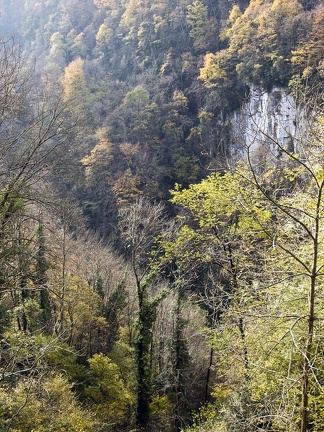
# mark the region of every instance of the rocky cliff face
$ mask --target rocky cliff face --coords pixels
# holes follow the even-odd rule
[[[235,112],[231,121],[234,140],[234,147],[237,153],[241,153],[249,147],[250,153],[254,153],[264,146],[271,150],[277,158],[278,156],[278,147],[275,143],[279,144],[290,151],[296,151],[299,136],[301,136],[303,127],[302,115],[294,99],[287,90],[280,88],[275,88],[269,93],[257,86],[251,86],[249,98],[243,105],[239,111]]]

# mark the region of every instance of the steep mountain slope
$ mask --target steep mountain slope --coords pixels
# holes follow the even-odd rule
[[[80,194],[88,197],[87,211],[93,225],[100,226],[104,216],[98,213],[98,204],[107,207],[100,196],[100,190],[104,188],[111,202],[127,202],[142,194],[151,197],[166,198],[171,187],[177,182],[187,185],[202,178],[210,167],[221,167],[230,156],[234,138],[230,131],[232,125],[225,121],[250,93],[250,85],[257,84],[269,91],[274,86],[289,86],[294,93],[301,86],[319,86],[323,79],[323,7],[320,1],[222,1],[212,2],[196,0],[158,1],[51,0],[44,2],[0,2],[2,26],[5,36],[13,33],[31,58],[36,58],[37,72],[51,82],[61,81],[67,94],[82,109],[87,129],[79,146],[79,159],[89,155],[82,161],[88,176],[72,180],[81,186]],[[96,160],[97,150],[100,145],[100,161]],[[108,141],[105,147],[101,145],[101,139]]]

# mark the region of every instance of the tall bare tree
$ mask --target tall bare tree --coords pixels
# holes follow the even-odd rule
[[[162,205],[154,205],[142,198],[127,207],[121,209],[119,215],[119,225],[126,252],[130,259],[132,271],[135,280],[138,304],[136,348],[137,382],[137,395],[136,424],[141,427],[146,427],[149,420],[149,406],[152,394],[151,346],[152,342],[152,329],[156,315],[156,308],[164,296],[163,292],[159,292],[154,285],[155,279],[154,270],[152,273],[149,263],[155,237],[160,234],[165,222]]]

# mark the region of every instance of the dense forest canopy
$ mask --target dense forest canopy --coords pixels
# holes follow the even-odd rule
[[[116,202],[131,201],[142,195],[152,198],[168,199],[168,190],[177,182],[187,186],[204,178],[212,158],[214,168],[222,167],[231,152],[231,127],[227,120],[249,94],[249,87],[256,83],[269,90],[274,86],[290,86],[292,92],[297,92],[300,86],[320,86],[323,78],[323,6],[321,1],[227,1],[207,2],[186,0],[170,1],[64,1],[54,0],[41,2],[16,0],[0,2],[1,29],[5,38],[13,35],[35,67],[35,71],[46,83],[61,82],[66,95],[83,115],[86,128],[78,145],[79,159],[83,160],[87,175],[72,179],[88,203],[86,210],[92,225],[106,234],[109,223],[98,207],[107,209],[107,198]],[[106,190],[105,197],[100,193],[104,186]]]
[[[324,5],[319,0],[0,0],[0,431],[58,431],[80,432],[111,431],[274,432],[321,432],[324,419],[323,308],[324,175],[323,160]],[[252,91],[269,95],[275,119],[258,122],[250,109]],[[240,121],[233,126],[242,111],[253,127],[239,134]],[[286,128],[287,111],[293,112],[293,130]],[[282,110],[283,92],[289,104]]]

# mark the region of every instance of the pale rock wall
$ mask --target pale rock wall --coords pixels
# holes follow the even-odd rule
[[[233,145],[234,153],[238,155],[248,148],[252,154],[260,149],[260,146],[266,145],[278,158],[278,146],[274,144],[277,143],[290,151],[296,151],[298,139],[302,134],[302,116],[294,99],[287,90],[280,88],[275,88],[269,93],[264,90],[260,87],[251,85],[250,90],[250,95],[239,111],[235,112],[231,120],[233,135]]]

